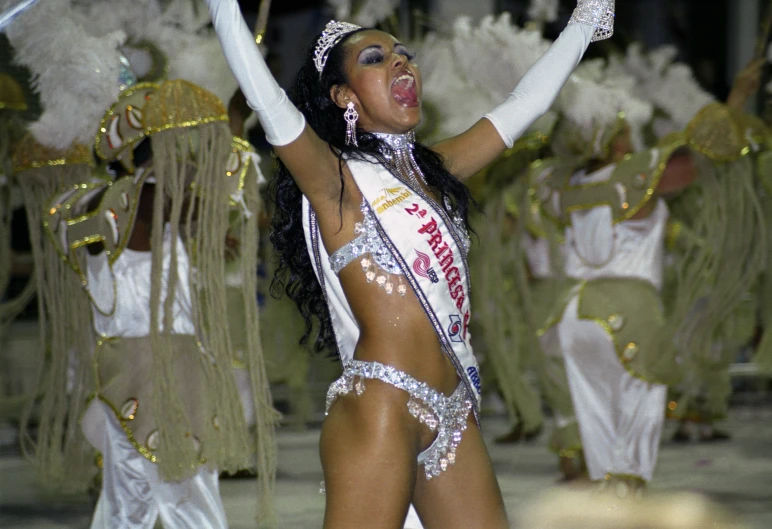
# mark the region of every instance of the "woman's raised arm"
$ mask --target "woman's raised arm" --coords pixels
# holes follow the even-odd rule
[[[338,196],[339,186],[337,158],[331,152],[328,145],[320,139],[306,123],[304,116],[289,100],[270,72],[242,16],[237,0],[207,0],[214,27],[230,68],[237,80],[250,108],[255,111],[266,134],[266,138],[292,174],[301,190],[312,202]]]
[[[467,131],[457,136],[436,144],[433,148],[442,155],[450,172],[460,179],[465,180],[478,172],[492,162],[508,148],[540,117],[549,110],[567,80],[578,64],[591,41],[610,37],[613,30],[614,0],[579,0],[578,5],[567,27],[545,53],[526,73],[506,101],[487,114]]]

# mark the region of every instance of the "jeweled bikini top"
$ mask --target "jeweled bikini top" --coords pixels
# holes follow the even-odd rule
[[[335,251],[329,258],[331,268],[336,275],[351,262],[361,257],[360,263],[368,282],[376,281],[390,295],[395,288],[391,275],[398,276],[397,291],[404,296],[408,290],[401,277],[404,273],[377,230],[377,221],[367,201],[363,199],[360,207],[363,214],[363,220],[355,225],[356,238]],[[437,203],[424,192],[419,180],[429,187],[413,155],[415,138],[414,131],[403,134],[372,133],[385,144],[382,153],[387,163],[387,168],[401,180],[407,179],[406,183],[415,192],[423,196],[431,203]],[[451,215],[453,228],[461,242],[462,250],[467,255],[470,245],[470,240],[462,217],[454,211],[449,199],[445,196],[444,207]]]

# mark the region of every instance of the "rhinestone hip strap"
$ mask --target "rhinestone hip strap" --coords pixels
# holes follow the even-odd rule
[[[456,459],[456,450],[461,441],[463,431],[467,428],[467,419],[474,405],[462,382],[449,398],[400,370],[380,363],[352,360],[344,364],[343,375],[331,384],[327,392],[326,405],[326,414],[337,397],[354,392],[360,396],[365,390],[365,379],[379,380],[407,392],[410,396],[407,406],[410,414],[437,434],[433,444],[418,455],[418,465],[424,465],[427,480],[437,476],[454,464]]]

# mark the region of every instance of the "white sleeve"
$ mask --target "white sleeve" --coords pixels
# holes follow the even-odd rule
[[[508,148],[539,118],[548,111],[571,74],[578,64],[591,41],[606,38],[613,32],[613,18],[614,0],[579,0],[579,4],[567,27],[552,45],[526,73],[506,101],[484,116],[494,125]]]
[[[305,126],[305,117],[290,101],[271,74],[241,14],[237,0],[206,0],[217,35],[230,68],[236,78],[249,106],[256,112],[270,144],[277,146],[287,145],[299,137]]]

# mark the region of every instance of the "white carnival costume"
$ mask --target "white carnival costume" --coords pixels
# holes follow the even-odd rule
[[[228,527],[218,485],[219,471],[233,472],[250,467],[256,446],[259,468],[274,448],[267,431],[274,417],[259,351],[255,323],[246,331],[244,361],[251,385],[259,389],[248,403],[242,403],[231,365],[233,354],[227,332],[224,250],[230,197],[239,189],[245,208],[256,208],[257,180],[246,145],[231,138],[223,105],[215,96],[186,81],[169,81],[159,85],[146,82],[126,90],[108,111],[96,143],[97,154],[107,160],[119,159],[131,173],[113,182],[83,183],[54,195],[45,210],[50,239],[63,259],[76,272],[89,299],[97,346],[90,362],[94,377],[93,398],[81,422],[86,438],[101,455],[104,482],[91,527],[153,527],[159,515],[166,527]],[[149,251],[135,251],[127,246],[138,225],[137,210],[143,210],[142,222]],[[146,166],[135,168],[134,146],[147,136],[154,154]],[[238,272],[246,278],[256,278],[256,252],[248,251]],[[245,293],[244,309],[247,321],[257,321],[256,297]],[[184,202],[198,205],[193,223],[180,220]],[[244,227],[250,239],[256,241],[257,223],[254,217]],[[151,183],[164,200],[149,199],[142,192]],[[82,251],[93,242],[103,244],[93,256]],[[249,440],[250,418],[257,431],[256,443]],[[252,417],[245,417],[245,404],[251,404]],[[270,487],[271,470],[262,476]],[[247,291],[255,289],[254,280],[247,284]]]
[[[201,468],[192,476],[179,481],[165,481],[139,440],[148,439],[148,450],[154,449],[150,432],[127,432],[109,404],[102,398],[93,399],[82,420],[82,427],[89,442],[100,452],[105,473],[101,492],[92,523],[92,529],[115,527],[151,527],[160,515],[165,527],[189,527],[191,523],[213,527],[228,527],[219,491],[217,469]],[[149,344],[152,264],[153,254],[124,248],[118,258],[110,265],[104,253],[87,257],[87,275],[91,290],[94,331],[101,337],[95,355],[99,362],[112,361],[128,349],[133,350],[132,364],[112,373],[116,377],[107,384],[118,382],[121,375],[148,381],[152,358],[143,354],[144,362],[138,362],[138,351],[153,351]],[[174,299],[172,334],[193,337],[195,330],[188,279],[190,263],[182,241],[178,238],[176,242],[178,282]],[[172,241],[168,229],[164,241],[164,270],[169,268]],[[140,409],[137,401],[128,412],[135,413]],[[197,350],[194,339],[185,345]],[[169,275],[165,272],[162,282],[166,285]],[[131,512],[131,520],[122,518],[127,512]],[[109,393],[109,388],[102,388],[103,393]],[[146,388],[142,394],[152,391]]]
[[[235,206],[253,214],[258,212],[257,180],[246,143],[232,140],[226,107],[212,93],[183,80],[139,84],[122,52],[145,61],[147,80],[164,76],[168,63],[151,43],[123,47],[126,36],[119,26],[126,22],[136,40],[156,31],[162,48],[180,47],[179,33],[208,24],[187,2],[146,2],[139,11],[132,3],[105,1],[95,2],[28,2],[6,30],[21,62],[37,75],[44,114],[29,128],[43,146],[64,148],[77,140],[92,143],[97,135],[96,154],[107,162],[120,160],[131,175],[112,182],[109,177],[92,180],[88,170],[71,175],[69,166],[93,164],[93,150],[73,144],[76,156],[41,157],[44,148],[30,144],[16,168],[28,181],[30,226],[47,228],[49,238],[35,241],[42,333],[50,375],[46,380],[35,461],[45,484],[78,491],[94,479],[94,455],[86,440],[101,452],[104,484],[93,527],[152,527],[159,514],[166,527],[223,527],[227,524],[218,491],[218,473],[257,467],[262,522],[272,524],[272,490],[275,473],[274,425],[276,418],[262,361],[256,300],[257,214],[241,221],[245,239],[239,273],[245,278],[242,306],[246,322],[243,362],[252,392],[243,405],[232,369],[233,352],[227,308],[224,263],[228,210]],[[150,172],[135,171],[131,158],[135,145],[144,139],[153,146],[153,177],[158,191],[149,238],[153,252],[134,252],[125,246],[133,229],[139,193]],[[234,87],[213,73],[220,53],[218,42],[199,33],[184,40],[189,61],[201,61],[201,49],[213,50],[205,67],[186,72],[193,77],[206,77],[230,96]],[[176,54],[170,59],[172,72],[185,71],[185,54]],[[104,255],[84,256],[86,245],[102,242]],[[193,222],[186,223],[188,199],[198,205]],[[58,180],[33,173],[58,172]],[[90,208],[103,190],[97,212]],[[111,23],[98,23],[97,10]],[[156,18],[143,27],[141,17]],[[52,28],[42,36],[38,27]]]
[[[340,394],[365,391],[366,379],[378,379],[410,393],[409,412],[437,433],[434,445],[418,456],[428,478],[437,477],[455,461],[455,448],[461,441],[469,411],[478,412],[481,387],[476,360],[469,344],[469,274],[466,258],[469,242],[449,204],[438,204],[424,193],[417,181],[423,176],[412,155],[413,133],[398,135],[374,133],[388,146],[378,159],[346,159],[347,165],[363,195],[363,221],[356,226],[357,238],[330,255],[323,247],[313,211],[307,199],[303,199],[303,216],[307,245],[318,278],[325,293],[344,370],[343,376],[329,388],[328,405]],[[353,358],[360,332],[336,272],[357,259],[368,281],[375,281],[390,295],[406,293],[411,287],[435,330],[442,349],[455,365],[461,383],[452,396],[445,396],[404,372],[376,362],[363,362]],[[510,146],[549,107],[592,39],[610,37],[613,25],[613,0],[580,2],[570,26],[523,79],[507,101],[485,116],[493,123],[505,144]],[[251,107],[256,111],[271,145],[284,146],[297,140],[306,125],[304,117],[290,102],[272,78],[241,16],[235,0],[207,1],[227,59]],[[321,75],[330,50],[348,34],[360,27],[345,23],[330,22],[316,46],[315,61],[317,70]]]

